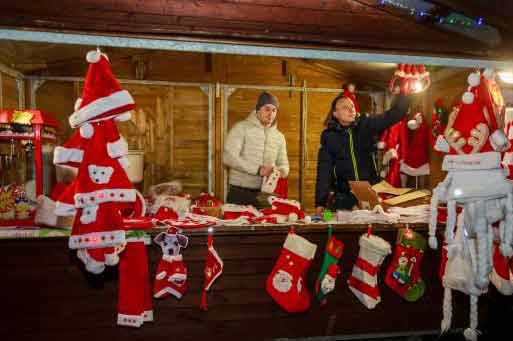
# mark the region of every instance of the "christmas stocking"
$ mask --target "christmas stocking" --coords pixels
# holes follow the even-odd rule
[[[340,270],[338,263],[343,251],[344,245],[343,243],[332,236],[332,228],[330,224],[328,231],[328,240],[326,245],[325,254],[320,273],[315,285],[315,293],[318,301],[322,306],[327,302],[326,295],[334,290],[335,286],[336,277]]]
[[[425,283],[420,277],[420,266],[426,246],[426,240],[419,234],[409,229],[400,229],[398,232],[398,240],[392,261],[386,273],[385,282],[390,288],[406,300],[410,302],[415,302],[425,293]]]
[[[292,231],[288,235],[284,243],[279,257],[273,269],[266,282],[266,289],[268,293],[282,308],[288,312],[304,312],[310,307],[310,294],[306,287],[305,277],[316,252],[317,246],[304,238],[299,236]]]
[[[380,237],[373,235],[367,233],[361,236],[359,240],[360,249],[358,257],[353,267],[352,274],[348,281],[349,288],[364,305],[369,309],[373,309],[381,300],[377,276],[379,267],[386,256],[391,253],[391,247],[389,243]]]
[[[127,244],[124,251],[120,255],[119,272],[118,311],[118,325],[133,327],[139,327],[145,322],[149,322],[153,321],[153,315],[149,277],[148,261],[145,243],[148,242],[144,233],[136,231],[131,231],[127,233]]]
[[[187,247],[188,241],[187,237],[174,231],[169,231],[161,233],[155,237],[154,242],[162,248],[163,256],[158,266],[155,279],[153,292],[155,298],[165,298],[171,294],[177,298],[180,299],[187,290],[187,269],[183,261],[183,257],[180,253],[181,248]]]
[[[206,258],[206,262],[204,272],[204,284],[201,302],[200,309],[204,311],[208,310],[207,299],[206,293],[210,290],[211,287],[214,282],[222,273],[224,265],[216,250],[214,249],[213,244],[213,234],[209,232],[207,246],[208,244],[208,250]]]

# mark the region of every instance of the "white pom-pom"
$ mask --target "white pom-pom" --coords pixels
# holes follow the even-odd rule
[[[419,128],[419,124],[417,120],[415,119],[410,119],[412,120],[408,120],[407,125],[410,130],[415,130]]]
[[[464,93],[462,97],[462,102],[466,104],[472,104],[474,100],[474,94],[471,92],[468,91]]]
[[[490,68],[486,68],[483,72],[483,76],[488,80],[493,80],[495,75],[495,74],[494,70]]]
[[[114,117],[114,121],[119,122],[125,122],[130,120],[131,118],[131,114],[130,112],[126,112],[122,114]]]
[[[92,64],[95,63],[96,63],[100,60],[101,56],[101,52],[98,50],[92,50],[87,53],[86,58],[87,62]]]
[[[311,216],[305,216],[304,220],[305,224],[311,224],[312,220]]]
[[[85,123],[79,128],[81,137],[88,139],[92,137],[94,133],[94,129],[92,125],[89,123]]]
[[[469,75],[467,79],[468,84],[472,87],[474,87],[480,84],[480,76],[479,72],[475,72],[470,74]]]
[[[505,243],[502,243],[500,247],[500,250],[503,256],[507,258],[510,258],[512,255],[513,257],[513,250],[512,246]]]
[[[431,249],[437,249],[438,245],[438,242],[436,237],[434,236],[430,236],[429,239],[429,245]]]
[[[293,223],[297,222],[298,218],[298,215],[295,213],[289,213],[288,217],[288,221],[292,223]]]
[[[77,98],[77,99],[74,105],[74,110],[77,111],[78,111],[80,107],[82,102],[82,98]]]
[[[477,330],[470,328],[466,328],[464,332],[464,336],[467,341],[477,341],[478,339],[479,332]]]

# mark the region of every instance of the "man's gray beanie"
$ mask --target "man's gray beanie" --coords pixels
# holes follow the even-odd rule
[[[270,93],[265,91],[264,91],[259,95],[256,106],[256,111],[257,111],[263,106],[269,104],[273,104],[278,110],[279,108],[279,102],[277,98],[277,97]]]

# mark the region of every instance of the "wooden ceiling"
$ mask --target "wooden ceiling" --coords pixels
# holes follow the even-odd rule
[[[157,36],[179,39],[199,39],[262,42],[267,44],[294,45],[421,54],[475,57],[509,58],[513,56],[513,29],[510,24],[513,17],[513,2],[505,0],[442,0],[432,1],[448,9],[456,10],[471,16],[482,16],[488,24],[493,25],[501,32],[503,42],[498,46],[491,48],[484,44],[455,33],[443,31],[432,24],[418,22],[412,17],[379,7],[375,0],[172,0],[163,1],[159,0],[40,0],[36,2],[28,0],[0,1],[0,26],[43,30],[105,33],[118,35]]]

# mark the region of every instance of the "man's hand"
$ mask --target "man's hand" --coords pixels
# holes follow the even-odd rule
[[[323,215],[325,208],[321,206],[320,206],[316,208],[316,215],[321,216]]]
[[[263,177],[267,177],[267,176],[271,175],[272,171],[273,171],[273,167],[271,166],[260,166],[259,171],[259,175]]]

